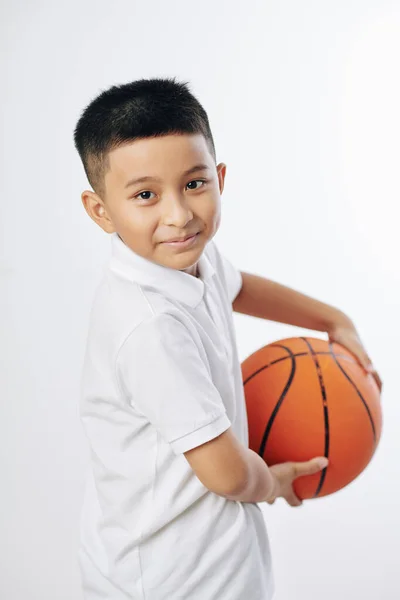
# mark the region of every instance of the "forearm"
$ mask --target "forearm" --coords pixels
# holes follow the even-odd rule
[[[265,462],[257,453],[250,449],[247,449],[247,467],[247,480],[243,489],[239,493],[223,496],[230,500],[251,503],[255,503],[265,501],[267,497],[271,495],[274,487],[274,482],[273,477],[268,467]]]
[[[243,284],[241,289],[233,304],[233,311],[269,320],[313,330],[326,332],[339,323],[349,323],[350,319],[340,310],[271,280],[249,273],[242,272]]]

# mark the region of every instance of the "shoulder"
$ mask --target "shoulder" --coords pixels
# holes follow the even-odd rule
[[[192,330],[176,315],[169,313],[159,313],[143,321],[128,334],[121,344],[116,355],[115,368],[121,389],[129,390],[148,389],[158,390],[162,395],[167,393],[167,382],[170,382],[171,387],[177,395],[177,386],[183,390],[185,381],[200,386],[209,375],[207,357],[196,328]]]
[[[111,270],[106,270],[101,281],[95,291],[89,318],[88,335],[90,340],[94,340],[96,347],[107,346],[112,354],[117,352],[128,336],[135,331],[138,336],[141,331],[156,334],[157,330],[165,330],[178,315],[172,315],[168,318],[168,311],[174,312],[174,305],[171,301],[156,290],[145,289],[138,284],[116,276]]]
[[[119,355],[128,345],[131,349],[136,348],[138,352],[142,351],[148,355],[152,353],[171,353],[176,350],[182,355],[182,349],[185,344],[195,342],[196,333],[196,329],[191,326],[189,321],[183,320],[179,311],[174,312],[172,308],[169,312],[161,312],[152,314],[138,323],[126,333],[125,339],[120,342]]]

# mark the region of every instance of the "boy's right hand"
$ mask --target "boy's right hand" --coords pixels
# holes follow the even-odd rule
[[[290,506],[298,506],[302,505],[302,500],[298,498],[293,489],[292,483],[297,477],[314,474],[326,467],[329,461],[324,457],[317,457],[305,462],[287,462],[274,465],[269,468],[274,480],[274,487],[271,493],[265,500],[268,504],[273,504],[278,497],[283,497]]]

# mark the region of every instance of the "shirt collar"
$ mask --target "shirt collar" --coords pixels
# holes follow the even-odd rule
[[[152,288],[166,296],[185,303],[193,308],[200,302],[204,294],[205,283],[213,277],[215,270],[206,254],[206,248],[198,260],[198,277],[189,274],[154,262],[136,253],[127,246],[116,232],[112,232],[111,237],[111,245],[112,249],[109,268],[113,271],[140,285]]]

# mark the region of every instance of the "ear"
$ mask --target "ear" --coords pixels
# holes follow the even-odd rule
[[[226,173],[226,164],[223,163],[219,163],[216,168],[217,170],[217,177],[218,175],[220,194],[222,194],[223,193],[225,177]]]
[[[111,218],[108,213],[107,208],[103,200],[94,192],[86,190],[81,195],[82,203],[89,217],[107,233],[112,233],[116,231]]]

